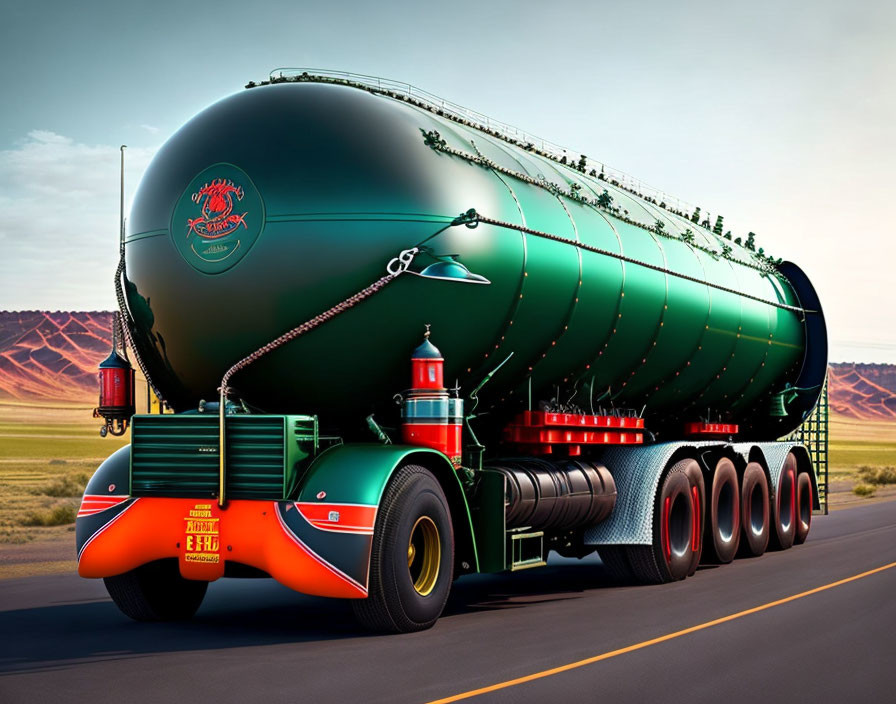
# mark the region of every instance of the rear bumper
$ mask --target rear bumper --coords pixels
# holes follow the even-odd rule
[[[170,498],[126,498],[111,505],[91,503],[91,497],[85,497],[77,521],[78,571],[81,576],[94,578],[114,576],[159,559],[177,558],[182,577],[210,582],[223,576],[227,562],[241,563],[262,570],[284,585],[302,593],[337,598],[363,598],[367,596],[367,582],[376,506],[345,505],[283,501],[233,500],[222,511],[214,501]]]

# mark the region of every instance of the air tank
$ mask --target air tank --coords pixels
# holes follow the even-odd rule
[[[797,426],[816,402],[826,362],[825,324],[812,286],[796,265],[768,266],[749,251],[652,202],[482,126],[450,116],[434,102],[423,103],[371,87],[307,78],[251,88],[219,101],[194,117],[167,141],[150,164],[138,188],[126,229],[126,293],[137,348],[157,387],[178,411],[214,397],[224,371],[248,354],[376,281],[401,251],[425,243],[412,266],[418,273],[428,265],[456,261],[486,286],[456,279],[401,275],[375,295],[261,359],[231,379],[231,386],[249,405],[270,412],[316,413],[326,426],[358,428],[370,412],[394,413],[393,395],[407,387],[407,359],[428,323],[445,360],[445,384],[469,391],[502,362],[506,362],[480,393],[480,408],[499,418],[558,395],[588,411],[594,403],[643,411],[650,427],[673,429],[710,414],[741,424],[743,433],[774,438]],[[472,209],[484,220],[457,224],[455,217]],[[787,392],[784,415],[776,407]]]

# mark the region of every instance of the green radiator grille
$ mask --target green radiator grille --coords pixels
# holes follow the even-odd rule
[[[218,415],[192,414],[188,415],[135,415],[132,426],[131,473],[131,494],[135,496],[157,496],[210,498],[217,495],[219,471],[218,436]],[[297,479],[298,464],[315,453],[316,418],[263,415],[230,416],[226,419],[227,463],[227,496],[236,499],[278,499],[287,498]],[[304,427],[314,425],[314,432],[303,433]]]

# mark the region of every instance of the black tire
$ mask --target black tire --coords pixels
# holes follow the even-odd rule
[[[730,563],[736,555],[739,542],[741,518],[740,486],[736,469],[732,461],[727,458],[722,458],[716,464],[711,481],[705,525],[703,554],[707,562],[722,564]]]
[[[195,614],[202,602],[207,590],[208,582],[188,580],[180,576],[176,560],[167,559],[149,563],[120,575],[104,578],[106,588],[113,601],[124,614],[137,621],[165,621],[189,619]]]
[[[813,505],[813,492],[812,483],[808,473],[803,472],[798,475],[797,484],[797,501],[796,532],[794,542],[796,546],[804,543],[809,533],[811,525]]]
[[[607,573],[613,580],[623,583],[629,583],[633,581],[634,577],[634,573],[629,562],[627,551],[632,546],[616,545],[607,545],[598,547],[599,555]]]
[[[752,461],[745,468],[741,484],[741,528],[738,554],[743,557],[757,557],[763,555],[768,546],[770,529],[769,510],[769,497],[768,482],[762,466]]]
[[[770,548],[777,550],[786,550],[793,546],[797,529],[796,503],[797,499],[797,461],[793,453],[789,453],[786,458],[779,479],[774,501],[772,507],[772,521],[773,529],[770,533]]]
[[[686,469],[693,460],[688,459],[675,464],[663,478],[655,499],[653,522],[653,541],[651,545],[640,545],[626,546],[626,555],[636,581],[648,584],[658,584],[685,579],[690,573],[693,557],[693,536],[694,507],[692,497],[692,482]]]
[[[447,500],[437,480],[426,468],[416,465],[406,465],[398,470],[389,483],[380,504],[374,532],[371,556],[368,598],[351,601],[354,614],[362,625],[372,630],[384,632],[410,632],[430,628],[440,616],[447,600],[453,578],[454,546],[453,528]]]

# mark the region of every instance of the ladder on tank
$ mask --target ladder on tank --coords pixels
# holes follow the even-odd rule
[[[816,474],[819,498],[820,512],[826,515],[829,510],[827,494],[828,484],[828,446],[829,428],[828,424],[829,410],[828,381],[826,376],[818,402],[812,412],[799,428],[798,428],[785,439],[802,444],[808,449]]]

